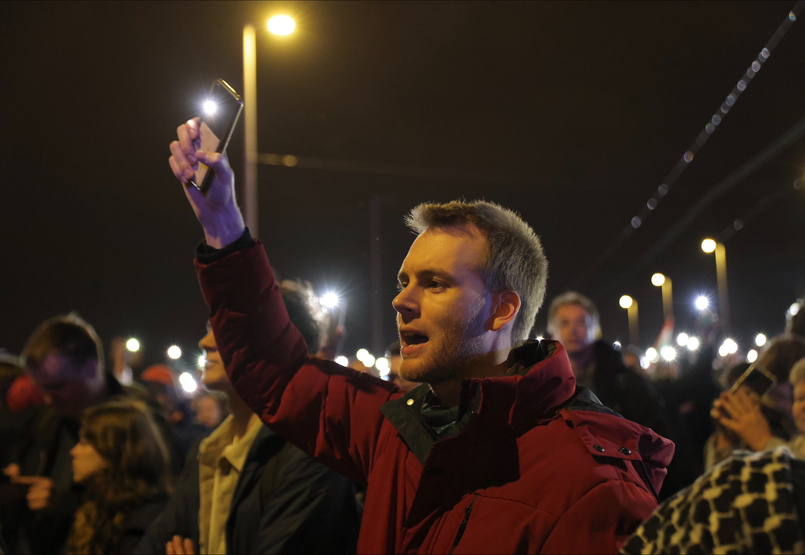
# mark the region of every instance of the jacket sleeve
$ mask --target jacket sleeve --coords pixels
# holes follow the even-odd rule
[[[278,485],[265,502],[260,523],[259,541],[251,543],[255,553],[356,553],[359,524],[359,514],[354,485],[350,481],[324,466],[297,449],[291,449],[278,479]]]
[[[255,241],[250,246],[208,264],[195,262],[203,295],[210,311],[210,317],[217,345],[231,382],[238,393],[254,412],[278,434],[310,455],[356,482],[364,484],[372,463],[373,450],[383,422],[379,407],[397,393],[396,387],[368,374],[344,368],[334,362],[308,357],[305,341],[289,319],[271,268],[261,244]]]
[[[559,519],[540,550],[544,553],[618,553],[619,549],[644,520],[648,518],[657,506],[656,500],[648,493],[634,484],[623,481],[611,480],[596,486],[568,509]]]

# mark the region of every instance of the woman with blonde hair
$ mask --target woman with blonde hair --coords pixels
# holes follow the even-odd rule
[[[170,493],[170,476],[169,455],[163,438],[144,404],[128,400],[115,400],[87,409],[84,414],[78,443],[71,451],[74,482],[87,486],[85,502],[77,512],[67,545],[67,554],[127,554],[131,553],[149,525],[162,511]]]

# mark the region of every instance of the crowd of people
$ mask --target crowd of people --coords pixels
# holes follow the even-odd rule
[[[417,205],[405,222],[418,235],[398,273],[399,293],[393,301],[400,337],[387,348],[392,371],[383,379],[359,363],[336,364],[338,337],[327,337],[297,282],[277,282],[261,244],[250,237],[234,199],[234,176],[224,156],[200,151],[197,119],[179,127],[170,163],[205,231],[194,260],[210,318],[198,344],[205,354],[200,395],[184,396],[170,365],[154,365],[134,374],[123,360],[122,342],[110,342],[111,364],[92,325],[75,314],[51,318],[34,330],[19,357],[0,354],[0,553],[462,553],[606,552],[655,553],[674,551],[802,552],[805,544],[805,310],[789,310],[785,333],[771,341],[754,365],[715,355],[719,325],[701,322],[701,346],[687,358],[644,365],[639,349],[606,341],[594,303],[580,292],[570,291],[553,298],[548,308],[548,338],[531,339],[532,325],[545,297],[547,262],[537,235],[515,212],[485,201]],[[773,377],[774,384],[762,395],[734,384],[757,366]],[[203,194],[191,184],[199,162],[216,172],[210,190]]]

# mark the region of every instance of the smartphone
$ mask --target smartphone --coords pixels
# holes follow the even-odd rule
[[[203,106],[199,127],[200,150],[211,152],[224,153],[233,133],[243,107],[243,101],[233,88],[221,79],[217,79],[213,84]],[[208,190],[214,176],[213,170],[199,162],[194,179],[190,181],[198,190],[204,193]]]
[[[777,381],[775,377],[765,370],[752,364],[740,377],[731,388],[731,392],[736,392],[741,387],[746,388],[750,393],[756,395],[759,400]]]

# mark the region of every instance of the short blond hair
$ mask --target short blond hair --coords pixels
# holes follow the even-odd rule
[[[415,207],[406,218],[406,225],[419,235],[431,228],[441,228],[469,224],[475,226],[487,239],[487,256],[480,264],[481,274],[486,288],[491,291],[514,290],[520,298],[521,305],[512,330],[512,339],[514,343],[526,341],[533,326],[536,315],[544,300],[546,287],[548,263],[539,238],[528,224],[515,212],[494,203],[477,201],[455,201],[443,204],[423,203]]]
[[[584,309],[591,316],[593,336],[597,339],[601,337],[600,320],[599,313],[594,303],[587,297],[582,294],[575,291],[568,291],[554,298],[548,310],[548,320],[547,327],[548,331],[555,340],[558,336],[558,329],[556,325],[556,317],[559,310],[562,306],[571,305],[576,305]]]

